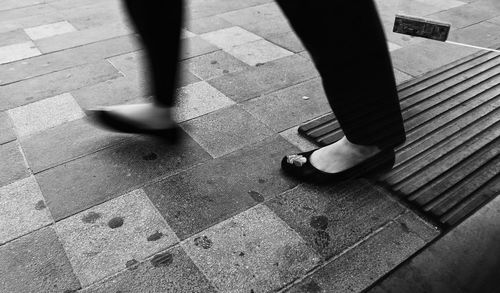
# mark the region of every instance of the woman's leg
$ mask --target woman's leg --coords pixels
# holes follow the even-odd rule
[[[135,25],[136,31],[140,34],[144,48],[149,77],[154,97],[154,103],[148,103],[125,105],[117,105],[89,111],[88,112],[95,122],[109,129],[122,132],[141,133],[152,133],[152,131],[161,131],[156,133],[165,135],[165,130],[174,129],[176,124],[172,117],[172,110],[175,100],[175,91],[178,72],[177,68],[180,49],[180,34],[183,17],[183,0],[155,1],[125,0],[124,3],[130,17],[131,22]]]
[[[154,1],[125,0],[125,5],[131,20],[141,37],[146,55],[147,64],[149,67],[150,77],[153,89],[155,104],[166,107],[172,107],[174,104],[174,93],[177,80],[177,66],[179,57],[180,39],[180,34],[183,15],[182,0]]]
[[[280,6],[297,34],[310,54],[322,78],[325,91],[333,111],[345,135],[344,139],[335,144],[316,151],[311,158],[324,171],[340,171],[376,153],[382,149],[392,148],[405,142],[405,134],[391,61],[381,23],[372,0],[352,1],[336,1],[332,4],[327,1],[284,0],[277,0]],[[336,162],[337,166],[329,164],[328,156]],[[333,157],[343,155],[341,159]]]

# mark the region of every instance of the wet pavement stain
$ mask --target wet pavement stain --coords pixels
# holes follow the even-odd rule
[[[213,60],[209,63],[213,64],[217,64],[218,62],[215,60]]]
[[[249,191],[248,194],[257,202],[264,202],[265,199],[264,198],[261,194],[255,191]]]
[[[322,288],[314,281],[313,280],[301,286],[301,288],[302,292],[309,293],[320,293],[322,292]]]
[[[259,178],[258,181],[261,185],[262,184],[266,183],[266,180],[261,178]]]
[[[133,270],[137,269],[139,263],[136,259],[132,259],[126,262],[126,268],[129,270]]]
[[[201,247],[205,249],[209,249],[212,245],[212,241],[206,236],[201,236],[203,237],[196,237],[194,240],[194,244],[197,246]]]
[[[400,223],[401,225],[402,230],[406,233],[410,233],[410,230],[408,226],[404,223]]]
[[[152,152],[148,154],[147,154],[142,157],[144,159],[142,160],[148,161],[152,161],[157,159],[158,157],[158,155],[156,153]]]
[[[240,256],[242,257],[246,254],[244,252],[240,252],[239,255]]]
[[[88,252],[84,252],[83,255],[86,257],[91,257],[95,256],[101,252],[98,251],[92,251]]]
[[[124,222],[123,218],[119,217],[114,217],[116,218],[112,218],[108,223],[108,226],[113,229],[117,228],[122,226]]]
[[[41,200],[37,202],[35,206],[36,211],[37,210],[41,210],[46,208],[46,206],[43,200]]]
[[[224,73],[222,74],[226,74],[229,73],[229,70],[224,69],[222,72]]]
[[[329,246],[330,240],[331,240],[330,236],[327,232],[320,230],[316,231],[314,241],[314,242],[319,248],[323,249]]]
[[[313,228],[319,230],[326,230],[328,226],[328,218],[325,216],[315,216],[311,218],[310,225]]]
[[[160,239],[163,235],[164,234],[158,231],[155,231],[157,232],[147,237],[147,241],[155,241]]]
[[[93,212],[89,212],[89,213],[85,215],[82,217],[82,221],[85,223],[89,223],[92,224],[96,222],[101,216],[101,214]]]
[[[173,261],[173,255],[167,252],[165,253],[159,254],[154,256],[151,260],[151,264],[155,267],[161,267],[170,265]]]

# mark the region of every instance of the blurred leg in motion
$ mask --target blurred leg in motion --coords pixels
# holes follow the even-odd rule
[[[180,35],[183,18],[183,0],[153,1],[124,0],[124,4],[127,9],[130,19],[141,37],[144,48],[154,99],[153,103],[111,106],[89,111],[91,115],[98,124],[116,131],[136,133],[146,133],[164,135],[171,133],[171,129],[176,129],[176,124],[172,117],[172,109],[174,105],[175,90],[178,72],[177,67],[180,48]]]
[[[310,54],[321,76],[324,88],[333,111],[345,135],[340,141],[315,151],[306,158],[316,169],[330,173],[340,172],[357,165],[372,157],[403,143],[406,138],[390,56],[382,26],[375,5],[371,0],[355,1],[337,1],[333,4],[326,1],[276,0],[292,26]],[[289,158],[283,162],[284,168],[300,174],[297,168],[287,168],[294,161]]]

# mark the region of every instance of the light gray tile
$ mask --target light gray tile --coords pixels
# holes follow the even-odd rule
[[[71,24],[66,21],[62,21],[60,22],[52,23],[24,29],[26,33],[32,40],[36,40],[63,34],[76,31],[76,30]]]
[[[211,112],[235,104],[235,102],[228,98],[219,91],[204,81],[199,82],[188,85],[179,89],[177,93],[177,103],[175,109],[175,119],[179,122],[185,121]]]
[[[27,136],[53,127],[58,125],[84,117],[85,115],[78,104],[68,92],[64,94],[49,98],[33,103],[15,108],[8,111],[17,132],[19,136]]]
[[[282,58],[287,56],[294,55],[294,53],[289,51],[270,42],[266,40],[260,40],[251,42],[236,46],[233,47],[227,50],[227,52],[235,57],[248,64],[252,66],[265,63],[271,61]]]
[[[16,238],[50,224],[53,222],[52,218],[45,204],[43,196],[37,183],[35,177],[31,176],[30,177],[20,180],[0,188],[0,245],[8,241]]]
[[[265,206],[259,205],[251,209],[237,215],[181,242],[181,245],[195,263],[220,292],[269,292],[280,288],[310,270],[318,264],[320,258],[311,248],[307,246],[303,239]]]
[[[2,64],[11,62],[28,58],[36,56],[41,55],[41,53],[38,49],[33,42],[25,42],[16,44],[0,47],[0,64]]]
[[[247,31],[240,27],[236,26],[207,33],[200,35],[200,37],[209,42],[223,49],[229,49],[235,46],[262,39],[261,37],[252,33]]]
[[[151,203],[141,188],[56,223],[55,228],[61,240],[76,274],[83,286],[85,286],[125,269],[127,262],[132,260],[141,261],[152,255],[173,245],[178,242],[178,238]]]

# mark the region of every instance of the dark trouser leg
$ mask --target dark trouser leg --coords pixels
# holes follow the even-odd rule
[[[392,66],[383,30],[373,0],[349,1],[333,1],[289,0],[277,0],[293,28],[311,55],[323,81],[324,88],[333,111],[348,140],[355,144],[366,145],[376,145],[382,148],[391,147],[404,143],[405,134]]]
[[[174,93],[177,80],[177,66],[179,54],[180,40],[180,33],[183,17],[182,0],[155,1],[125,0],[125,6],[127,9],[130,17],[142,39],[145,49],[147,57],[155,100],[155,104],[162,106],[169,107],[173,106],[174,102]]]

